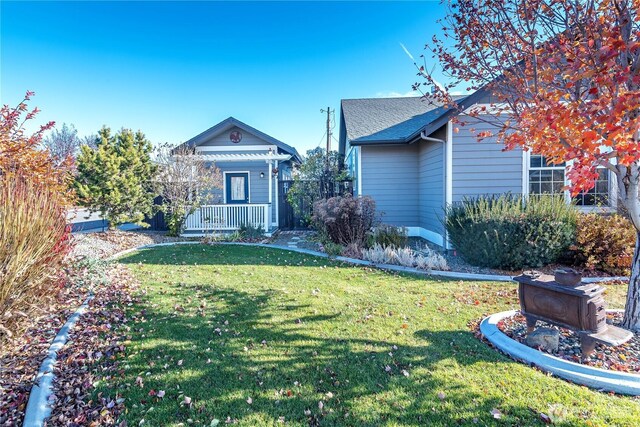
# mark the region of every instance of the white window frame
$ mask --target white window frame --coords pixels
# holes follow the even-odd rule
[[[615,186],[615,180],[611,171],[607,170],[608,174],[609,197],[608,198],[608,206],[589,206],[575,205],[579,210],[586,213],[591,212],[615,212],[617,208],[617,192]],[[530,164],[532,154],[530,150],[527,151],[523,150],[523,172],[522,176],[523,180],[522,190],[525,198],[530,195],[530,184],[529,179],[531,167]],[[565,162],[565,169],[564,178],[565,186],[570,184],[570,180],[567,179],[567,169],[572,164],[572,160]],[[564,196],[567,203],[571,203],[572,199],[569,190],[564,190]],[[540,168],[533,168],[536,170],[551,169],[549,170],[558,169],[557,167]]]

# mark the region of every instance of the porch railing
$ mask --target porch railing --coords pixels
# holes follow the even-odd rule
[[[201,207],[187,217],[185,221],[185,229],[188,231],[212,231],[235,230],[239,229],[243,225],[250,225],[254,227],[261,227],[265,232],[269,230],[269,204],[226,204],[224,205],[206,205]]]

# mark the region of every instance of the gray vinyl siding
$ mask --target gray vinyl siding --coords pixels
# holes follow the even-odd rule
[[[473,127],[477,131],[496,129],[485,123],[465,117],[466,126],[458,126],[459,132],[453,134],[452,155],[452,203],[458,202],[467,197],[476,197],[482,195],[498,194],[510,192],[516,194],[522,193],[523,154],[520,148],[509,151],[502,151],[505,145],[497,142],[496,138],[488,138],[479,143],[471,131]]]
[[[382,221],[388,224],[400,226],[419,226],[418,161],[418,145],[404,145],[399,147],[387,146],[361,146],[362,195],[371,197],[375,200],[377,211],[382,213]]]
[[[437,233],[443,236],[444,232],[442,222],[444,203],[444,186],[443,143],[422,141],[417,144],[419,144],[418,178],[419,182],[419,226],[423,228]]]
[[[221,173],[228,172],[249,172],[249,191],[250,193],[249,202],[253,204],[267,204],[269,199],[268,190],[269,186],[268,184],[269,180],[268,176],[269,172],[269,168],[266,162],[217,162],[216,165],[220,170]],[[276,181],[275,176],[272,180],[273,191],[272,189],[272,221],[275,221],[275,205],[277,202],[275,193]],[[218,198],[218,203],[223,203],[224,199],[225,189],[214,191]],[[264,178],[259,177],[262,171],[264,174]],[[223,176],[223,186],[226,184]]]

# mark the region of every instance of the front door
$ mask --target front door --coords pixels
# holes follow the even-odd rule
[[[226,173],[225,184],[226,204],[242,204],[249,203],[249,177],[248,173],[237,173]]]

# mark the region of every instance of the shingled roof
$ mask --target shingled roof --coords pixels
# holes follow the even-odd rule
[[[451,110],[434,100],[423,97],[403,97],[399,98],[383,98],[345,99],[341,101],[342,112],[347,138],[353,146],[368,143],[405,143],[416,137],[425,127],[439,119]],[[453,97],[457,100],[465,97]]]

